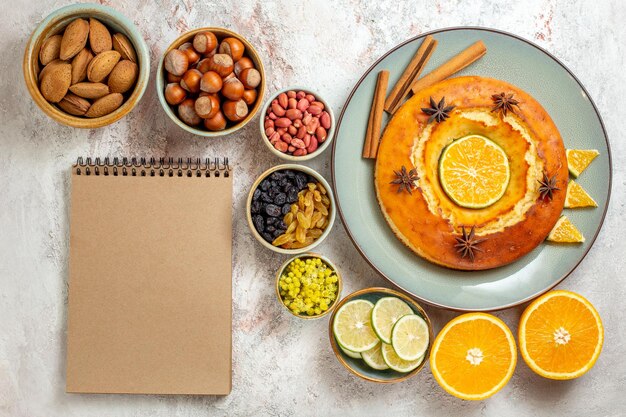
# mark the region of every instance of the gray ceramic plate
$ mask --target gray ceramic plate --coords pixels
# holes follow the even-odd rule
[[[595,106],[584,87],[568,69],[554,57],[534,44],[510,34],[483,28],[452,28],[430,32],[440,43],[423,73],[427,73],[477,40],[483,40],[489,50],[485,56],[458,74],[486,76],[504,80],[520,87],[536,98],[550,114],[559,129],[567,148],[598,149],[600,154],[577,180],[598,203],[598,208],[563,211],[585,235],[586,243],[578,245],[543,244],[515,263],[489,271],[475,272],[454,271],[431,264],[409,250],[394,236],[380,212],[373,184],[373,161],[361,159],[361,151],[378,70],[390,69],[389,86],[393,86],[418,48],[425,34],[397,46],[377,61],[359,81],[349,97],[339,118],[332,158],[333,181],[340,215],[353,242],[368,262],[387,279],[417,298],[434,305],[459,310],[477,311],[503,309],[528,301],[553,287],[570,274],[587,254],[601,228],[608,204],[611,186],[611,161],[608,141],[602,121]]]

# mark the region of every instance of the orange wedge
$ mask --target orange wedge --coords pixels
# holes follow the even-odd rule
[[[548,241],[560,243],[582,243],[586,241],[583,235],[565,215],[562,215],[559,219],[549,234],[547,238]]]
[[[493,395],[505,386],[510,379],[515,369],[517,360],[517,352],[513,335],[504,322],[492,315],[484,313],[468,313],[455,318],[446,325],[437,336],[432,347],[430,359],[431,370],[435,379],[443,389],[452,395],[465,400],[482,400]]]
[[[524,360],[533,371],[544,377],[552,379],[573,379],[581,376],[592,368],[600,354],[603,343],[603,326],[599,314],[590,302],[580,295],[569,291],[560,290],[549,292],[537,299],[528,306],[521,317],[518,334],[521,354]]]
[[[585,150],[571,149],[567,149],[566,154],[568,165],[569,170],[573,177],[576,178],[580,175],[599,154],[597,150],[593,149]]]
[[[597,207],[597,203],[593,199],[584,189],[581,185],[572,180],[568,183],[566,197],[564,208],[576,208],[593,207]]]

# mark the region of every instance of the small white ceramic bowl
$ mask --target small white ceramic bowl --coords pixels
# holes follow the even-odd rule
[[[267,100],[261,111],[261,116],[259,120],[260,135],[264,143],[273,154],[285,160],[295,162],[303,161],[312,159],[324,152],[325,149],[328,148],[334,137],[336,121],[332,109],[327,102],[319,93],[303,87],[297,86],[291,86],[277,92]],[[303,91],[316,97],[318,101],[324,104],[324,110],[327,111],[331,119],[331,126],[327,133],[327,138],[313,153],[302,156],[295,156],[285,153],[279,151],[270,143],[269,139],[266,135],[264,125],[265,121],[265,117],[272,102],[275,99],[282,93],[290,90],[299,91]]]
[[[269,169],[262,173],[253,184],[249,192],[246,205],[246,215],[248,224],[251,231],[255,238],[265,247],[275,252],[283,254],[294,255],[310,251],[318,245],[329,235],[334,223],[336,215],[336,204],[331,186],[318,172],[306,166],[295,164],[282,164]],[[326,195],[330,198],[329,219],[329,223],[322,235],[311,244],[305,247],[296,249],[286,249],[274,246],[268,242],[259,234],[254,226],[252,219],[251,206],[254,192],[265,178],[274,172],[283,170],[293,170],[302,172],[310,175],[323,185],[327,191]]]

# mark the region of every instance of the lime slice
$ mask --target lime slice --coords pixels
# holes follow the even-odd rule
[[[427,349],[429,344],[429,332],[427,323],[418,315],[407,315],[399,319],[393,327],[391,340],[395,351],[398,357],[406,361],[414,361],[423,356]]]
[[[386,364],[393,370],[398,372],[407,373],[413,370],[419,366],[423,362],[425,354],[416,360],[412,361],[406,361],[398,357],[392,345],[383,343],[381,350],[383,358]]]
[[[347,349],[346,349],[339,344],[338,345],[339,347],[342,351],[345,354],[349,357],[355,359],[361,359],[362,357],[361,353],[351,351]]]
[[[381,347],[382,343],[378,343],[375,347],[369,350],[362,353],[362,357],[366,364],[372,368],[376,370],[382,370],[389,369],[389,367],[386,363],[382,355],[381,351]]]
[[[378,300],[372,311],[372,328],[383,343],[391,344],[391,332],[394,325],[401,317],[414,313],[412,309],[403,301],[396,297],[385,297]]]
[[[354,352],[363,352],[372,348],[380,341],[371,327],[371,314],[374,304],[369,301],[361,299],[357,299],[346,303],[338,310],[334,318],[333,325],[333,333],[338,343],[344,348]]]
[[[494,142],[483,136],[473,134],[457,139],[443,149],[439,163],[439,180],[443,189],[450,199],[460,206],[475,209],[487,207],[499,201],[506,191],[510,180],[510,169],[507,155],[501,147]]]

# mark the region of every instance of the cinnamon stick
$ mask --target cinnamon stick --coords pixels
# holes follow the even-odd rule
[[[376,86],[368,122],[364,147],[362,156],[365,158],[376,158],[376,156],[380,139],[380,133],[382,121],[384,102],[388,85],[389,71],[383,70],[378,73],[378,76]]]
[[[449,77],[466,67],[480,58],[486,53],[486,47],[482,41],[478,41],[472,45],[453,57],[445,63],[420,79],[415,80],[411,86],[412,93],[415,93]]]
[[[408,95],[411,85],[421,74],[437,45],[437,41],[429,34],[423,41],[412,59],[388,96],[385,102],[385,110],[392,115],[399,107],[402,103],[403,99]]]

